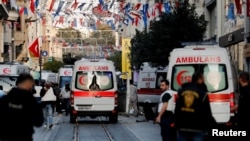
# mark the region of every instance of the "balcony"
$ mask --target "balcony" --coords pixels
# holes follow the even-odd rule
[[[18,17],[19,17],[19,13],[16,11],[9,11],[9,16],[7,20],[10,21],[17,21]]]
[[[23,43],[24,40],[25,42],[25,36],[23,32],[19,31],[15,31],[14,36],[15,42],[17,45]]]

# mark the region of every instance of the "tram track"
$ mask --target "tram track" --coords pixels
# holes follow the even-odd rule
[[[107,140],[108,141],[115,141],[112,136],[106,125],[105,126],[106,122],[105,124],[106,121],[102,120],[99,116],[98,118],[98,122],[96,122],[96,125],[100,127],[101,127],[102,131],[104,131],[104,134]],[[85,125],[83,124],[82,123],[82,127],[81,124],[80,125],[78,121],[76,118],[76,123],[74,125],[73,137],[73,141],[83,141],[88,139],[84,139],[80,137],[80,129],[81,131],[80,126],[81,126],[81,128]],[[81,133],[82,135],[82,130]]]

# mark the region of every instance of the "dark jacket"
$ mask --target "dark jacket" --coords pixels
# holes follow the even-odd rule
[[[0,99],[0,114],[1,112],[0,121],[1,125],[0,130],[0,137],[1,137],[8,140],[6,141],[10,141],[25,140],[31,138],[34,132],[33,126],[40,127],[43,123],[43,114],[42,110],[41,105],[38,104],[36,100],[33,96],[31,91],[28,91],[17,88],[13,88],[8,94]]]
[[[178,130],[191,131],[206,131],[213,127],[215,125],[215,121],[213,117],[212,116],[211,110],[208,97],[204,90],[204,88],[201,88],[199,84],[193,83],[187,83],[182,86],[182,87],[178,92],[178,97],[176,102],[176,106],[174,114],[175,125]],[[196,112],[187,112],[180,110],[184,107],[185,103],[180,98],[182,93],[187,90],[190,90],[196,92],[199,96],[197,100],[193,102],[193,104],[191,108]]]
[[[249,131],[250,125],[250,117],[249,113],[250,101],[250,85],[246,85],[248,86],[240,87],[240,92],[238,111],[238,122],[240,127],[246,129],[248,129]]]

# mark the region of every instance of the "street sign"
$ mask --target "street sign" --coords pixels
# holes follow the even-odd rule
[[[47,56],[48,54],[48,52],[46,51],[42,51],[42,55],[41,53],[42,56]]]
[[[53,60],[52,56],[51,58],[50,56],[48,59],[48,62],[52,62]]]

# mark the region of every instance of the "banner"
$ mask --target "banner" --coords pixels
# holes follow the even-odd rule
[[[37,37],[36,39],[29,47],[30,56],[33,57],[39,57],[40,54],[39,49],[39,42]]]
[[[132,56],[130,54],[130,49],[131,45],[130,43],[131,39],[129,38],[122,38],[122,72],[128,72],[128,79],[131,79],[132,78],[131,69],[130,58],[128,57]],[[127,79],[126,75],[122,75],[123,80],[124,79]]]

